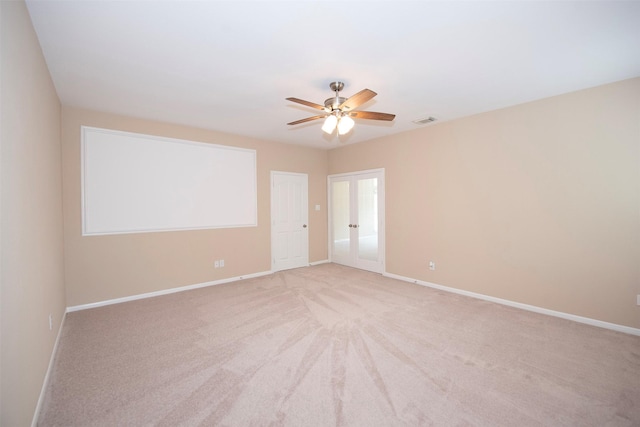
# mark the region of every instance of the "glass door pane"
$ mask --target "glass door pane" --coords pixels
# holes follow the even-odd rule
[[[368,178],[366,179],[357,179],[357,186],[358,226],[358,258],[364,260],[377,262],[379,258],[378,241],[378,178]]]
[[[349,258],[351,243],[350,237],[352,228],[349,227],[350,221],[350,185],[349,181],[332,181],[331,197],[332,209],[331,214],[333,232],[332,241],[332,255],[337,258]]]

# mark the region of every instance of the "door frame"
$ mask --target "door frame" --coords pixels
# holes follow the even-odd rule
[[[291,268],[296,268],[309,265],[309,225],[308,202],[308,174],[302,173],[270,170],[270,221],[271,229],[270,233],[271,237],[271,247],[270,258],[271,272],[280,271]],[[292,176],[304,178],[304,187],[302,213],[305,232],[304,233],[305,239],[303,264],[292,267],[282,268],[276,269],[275,254],[276,253],[275,248],[276,241],[275,237],[276,229],[274,221],[275,205],[275,194],[274,190],[275,186],[275,176]]]
[[[376,266],[371,261],[357,261],[357,253],[353,254],[353,267],[380,273],[385,273],[386,257],[386,244],[385,231],[386,227],[385,208],[385,168],[378,168],[376,169],[371,169],[328,175],[327,180],[327,195],[328,237],[328,254],[330,262],[333,262],[333,244],[332,189],[331,182],[333,178],[355,178],[361,175],[378,174],[379,178],[378,189],[378,240],[379,262]]]

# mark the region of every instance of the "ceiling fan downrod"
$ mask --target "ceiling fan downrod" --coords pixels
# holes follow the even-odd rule
[[[325,100],[324,104],[327,109],[331,112],[335,110],[339,110],[339,106],[347,99],[339,96],[339,92],[344,88],[344,82],[332,82],[329,86],[331,90],[335,92],[335,97],[329,98]]]

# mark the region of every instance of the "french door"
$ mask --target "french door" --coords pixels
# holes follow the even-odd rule
[[[332,262],[380,273],[384,271],[384,169],[373,170],[329,176],[329,238],[330,258]]]
[[[271,224],[272,235],[271,239],[272,245],[272,271],[276,271],[300,267],[309,266],[308,252],[308,178],[306,174],[271,171]]]

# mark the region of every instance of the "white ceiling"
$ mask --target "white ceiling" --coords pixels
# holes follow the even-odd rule
[[[353,143],[418,128],[412,121],[431,115],[444,121],[615,81],[640,76],[640,1],[588,1],[469,1],[252,1],[26,1],[60,100],[66,105],[212,129],[256,138],[326,148],[343,143]],[[367,87],[379,95],[358,109],[397,114],[393,123],[357,119],[354,130],[339,143],[335,136],[328,138],[321,130],[321,119],[293,127],[285,123],[318,114],[316,110],[284,100],[295,97],[321,104],[333,94],[327,85],[336,79],[346,83],[342,96],[348,97]]]

